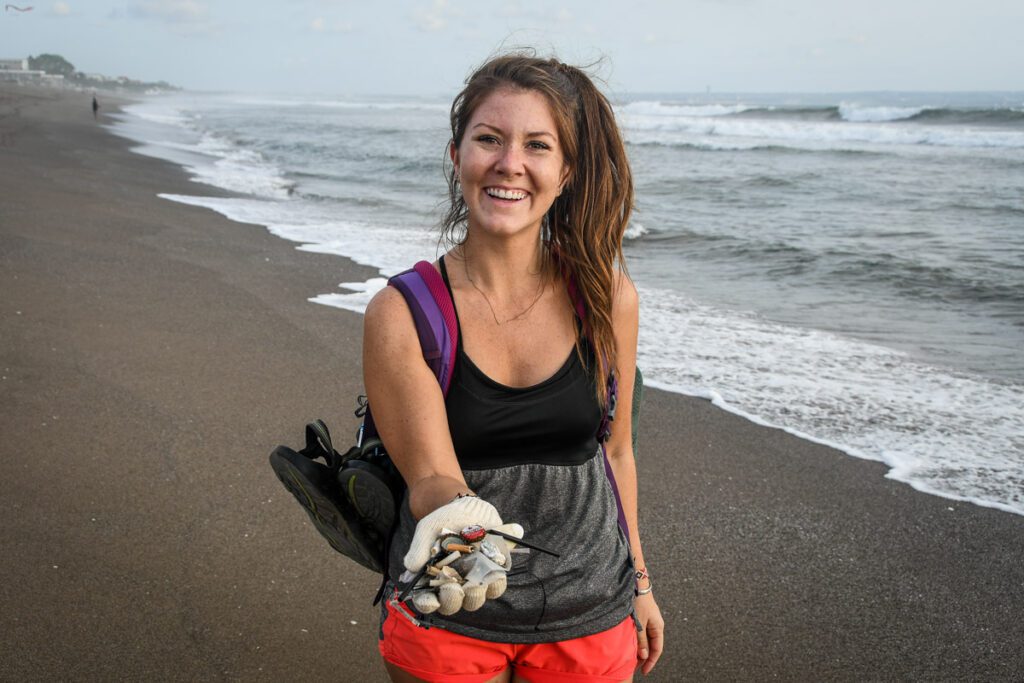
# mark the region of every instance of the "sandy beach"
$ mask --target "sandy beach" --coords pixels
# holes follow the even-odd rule
[[[234,223],[213,212],[160,199],[157,193],[220,194],[171,164],[138,155],[101,126],[116,102],[103,97],[99,123],[93,121],[89,94],[3,85],[0,89],[0,426],[4,438],[0,458],[0,597],[0,680],[386,680],[376,652],[375,576],[332,553],[274,477],[266,457],[278,443],[299,444],[305,421],[323,416],[341,440],[358,425],[350,413],[361,387],[361,316],[306,301],[373,273],[339,257],[302,252],[258,226]],[[886,468],[739,418],[698,399],[648,389],[645,398],[639,449],[641,528],[657,596],[667,619],[668,649],[649,681],[979,680],[1020,681],[1024,671],[1024,517],[931,496],[884,478]]]

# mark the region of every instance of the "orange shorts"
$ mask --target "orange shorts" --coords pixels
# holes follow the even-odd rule
[[[637,665],[637,631],[632,617],[605,631],[588,636],[557,642],[531,644],[495,643],[460,635],[438,627],[425,628],[417,626],[388,603],[378,648],[384,659],[416,677],[438,683],[484,683],[512,665],[517,675],[533,683],[618,683],[631,677]]]

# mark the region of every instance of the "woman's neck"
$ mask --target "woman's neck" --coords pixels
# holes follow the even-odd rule
[[[452,254],[463,263],[465,275],[477,287],[493,293],[510,295],[514,298],[525,289],[533,291],[548,277],[549,261],[546,249],[538,236],[528,241],[523,239],[490,239],[470,235]]]

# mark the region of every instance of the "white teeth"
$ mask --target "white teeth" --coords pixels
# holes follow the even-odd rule
[[[521,191],[511,190],[507,190],[496,188],[488,188],[484,191],[490,196],[503,199],[512,200],[519,200],[526,197],[526,193]]]

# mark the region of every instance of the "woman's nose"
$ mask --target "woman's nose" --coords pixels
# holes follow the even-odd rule
[[[496,171],[502,174],[509,175],[517,174],[523,172],[524,159],[524,155],[523,151],[519,146],[510,144],[503,147],[496,164]]]

